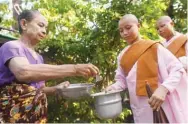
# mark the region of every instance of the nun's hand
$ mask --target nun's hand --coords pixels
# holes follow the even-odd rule
[[[179,60],[182,64],[185,70],[187,71],[188,63],[188,57],[184,56],[182,57],[177,58],[179,59]]]
[[[105,91],[106,92],[118,90],[116,88],[111,85],[109,86],[102,91]]]
[[[168,89],[161,85],[161,86],[158,87],[155,91],[150,98],[148,102],[153,110],[157,110],[157,112],[160,108],[160,107],[164,101],[168,92]]]

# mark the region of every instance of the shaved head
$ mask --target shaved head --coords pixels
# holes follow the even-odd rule
[[[138,20],[136,16],[132,14],[127,14],[123,16],[119,21],[119,29],[121,37],[129,44],[131,44],[135,42],[139,39],[139,33],[140,23],[139,25]]]
[[[128,20],[134,22],[138,24],[138,20],[136,16],[132,14],[127,14],[123,16],[120,20],[120,21],[123,20]]]
[[[159,34],[161,36],[167,40],[167,41],[173,37],[175,31],[174,28],[174,24],[172,20],[169,16],[162,16],[157,20],[156,25],[156,27]]]
[[[157,23],[162,22],[168,22],[169,23],[170,22],[171,24],[172,20],[169,16],[161,16],[157,21]]]

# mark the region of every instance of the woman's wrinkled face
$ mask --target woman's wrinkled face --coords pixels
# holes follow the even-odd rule
[[[37,13],[35,13],[33,18],[30,22],[26,21],[25,25],[25,29],[24,32],[34,45],[38,43],[38,42],[46,37],[46,32],[48,23],[46,19],[41,14]]]
[[[135,43],[133,42],[138,38],[139,32],[139,24],[130,19],[121,19],[119,22],[119,29],[121,37],[129,44]]]
[[[169,22],[161,20],[157,22],[156,28],[160,36],[166,39],[167,39],[173,35],[173,25]]]

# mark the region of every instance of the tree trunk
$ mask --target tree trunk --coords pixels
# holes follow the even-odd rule
[[[13,29],[18,30],[18,23],[17,25],[18,14],[14,8],[14,5],[18,4],[21,9],[21,6],[20,6],[22,2],[22,0],[12,0],[12,7],[13,15],[13,19],[17,22],[13,24],[12,27]]]
[[[174,10],[173,6],[174,0],[170,0],[168,7],[166,11],[168,15],[169,16],[173,19],[174,18],[174,14],[173,10]]]

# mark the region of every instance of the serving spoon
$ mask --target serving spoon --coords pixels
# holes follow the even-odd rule
[[[102,81],[103,78],[99,75],[96,75],[95,79],[96,77],[95,81],[95,85],[96,84]]]

